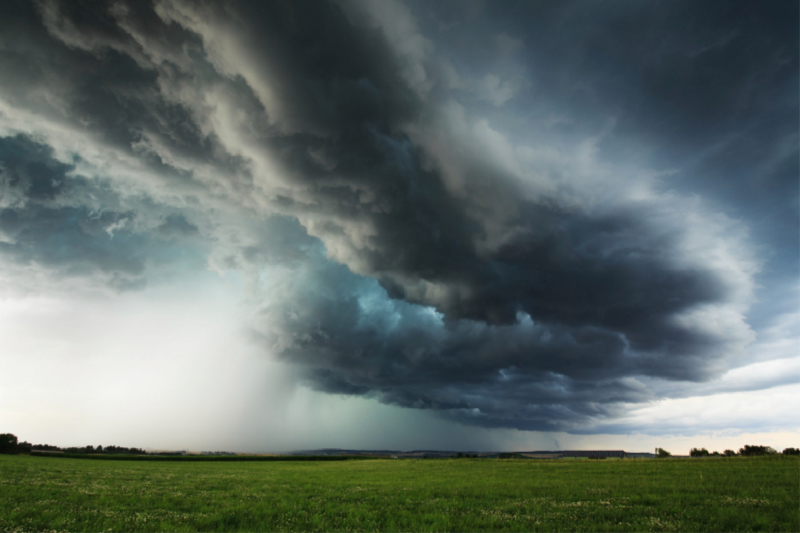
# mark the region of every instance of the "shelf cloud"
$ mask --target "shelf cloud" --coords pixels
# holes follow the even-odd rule
[[[456,422],[484,427],[579,432],[611,424],[632,406],[676,395],[754,360],[759,330],[781,317],[784,303],[765,309],[763,294],[796,292],[798,139],[797,108],[797,25],[797,6],[674,3],[668,13],[654,4],[521,3],[510,6],[387,1],[225,2],[182,1],[80,2],[45,0],[4,4],[0,38],[0,261],[7,287],[70,282],[116,292],[140,290],[167,271],[210,269],[247,275],[252,314],[246,328],[268,355],[297,368],[298,379],[321,392],[368,397],[390,405],[434,411]]]

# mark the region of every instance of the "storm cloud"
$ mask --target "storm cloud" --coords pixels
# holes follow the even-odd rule
[[[626,405],[659,399],[653,380],[698,382],[716,379],[746,355],[756,336],[750,315],[765,265],[782,281],[797,273],[785,266],[797,258],[797,27],[797,6],[760,7],[732,2],[715,4],[564,3],[474,4],[331,1],[283,2],[74,2],[47,0],[5,3],[0,42],[0,256],[8,268],[38,268],[56,280],[79,276],[118,290],[134,290],[166,267],[241,270],[249,276],[255,308],[250,328],[268,353],[298,367],[306,383],[326,393],[364,396],[397,406],[435,410],[456,421],[487,427],[579,431],[623,414]]]

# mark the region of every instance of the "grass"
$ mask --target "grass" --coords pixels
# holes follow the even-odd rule
[[[492,531],[800,531],[800,460],[795,457],[778,457],[597,461],[524,460],[372,460],[329,462],[197,462],[93,461],[80,459],[15,456],[0,456],[0,531]]]

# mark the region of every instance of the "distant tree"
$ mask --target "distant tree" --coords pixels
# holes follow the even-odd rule
[[[32,447],[33,450],[52,451],[60,451],[61,449],[57,446],[46,444],[34,444]]]
[[[463,454],[462,452],[458,452],[457,457],[458,458],[463,458]]]
[[[775,454],[778,452],[772,448],[768,446],[758,445],[746,445],[739,450],[739,454],[743,456],[753,456],[770,455]]]
[[[662,448],[656,448],[656,456],[660,458],[662,458],[671,457],[671,453]]]
[[[710,454],[713,456],[718,456],[722,455],[717,451],[715,451]]]
[[[30,454],[30,453],[32,449],[32,444],[26,441],[17,444],[17,453],[19,453]]]
[[[800,449],[796,448],[785,448],[782,453],[784,455],[800,455]]]
[[[709,451],[705,448],[700,449],[694,448],[692,448],[690,452],[690,456],[693,457],[705,457],[709,456]]]
[[[726,457],[731,457],[736,455],[736,452],[732,451],[734,450],[727,449],[723,452]]]
[[[144,455],[147,453],[143,450],[138,448],[129,448],[112,445],[103,448],[103,453],[114,454],[131,454]],[[99,446],[97,451],[100,451]]]
[[[96,449],[96,450],[98,453],[102,453],[103,451],[103,447],[102,445],[98,445]]]
[[[0,453],[5,454],[13,454],[17,452],[17,446],[18,440],[16,436],[12,434],[9,433],[5,434],[0,434]]]

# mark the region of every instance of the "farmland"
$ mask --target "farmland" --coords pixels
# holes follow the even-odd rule
[[[799,531],[799,458],[786,456],[652,460],[392,460],[273,462],[170,462],[93,460],[0,455],[0,531],[16,531],[550,531]]]

